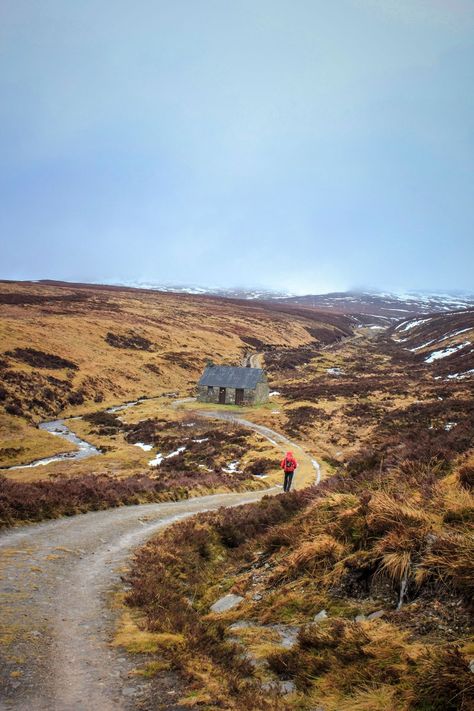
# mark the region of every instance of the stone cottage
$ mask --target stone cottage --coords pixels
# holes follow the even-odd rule
[[[205,368],[197,387],[197,399],[201,402],[220,404],[255,405],[268,401],[269,395],[269,389],[266,375],[262,369],[256,368],[210,365]]]

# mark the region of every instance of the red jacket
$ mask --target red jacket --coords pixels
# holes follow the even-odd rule
[[[296,460],[293,455],[293,453],[289,451],[281,461],[280,466],[285,472],[293,472],[298,467]]]

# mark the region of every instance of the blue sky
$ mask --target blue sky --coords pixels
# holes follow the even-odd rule
[[[86,281],[148,281],[226,286],[262,286],[314,293],[357,286],[387,289],[473,289],[474,239],[474,2],[467,0],[137,0],[2,0],[0,7],[0,278],[51,278]]]

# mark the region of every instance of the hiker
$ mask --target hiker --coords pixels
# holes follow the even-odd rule
[[[289,492],[291,488],[294,472],[297,467],[297,463],[291,451],[288,451],[283,459],[280,464],[281,468],[284,470],[284,492]]]

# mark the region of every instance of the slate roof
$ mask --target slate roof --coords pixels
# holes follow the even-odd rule
[[[264,380],[264,369],[244,367],[222,366],[207,366],[199,382],[199,386],[216,386],[233,388],[254,389],[258,383]]]

